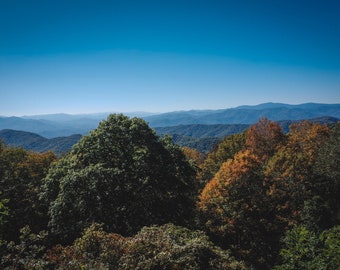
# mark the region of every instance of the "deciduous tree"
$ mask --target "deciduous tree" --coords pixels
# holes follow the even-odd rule
[[[243,133],[231,135],[222,140],[208,155],[204,162],[201,166],[201,170],[198,175],[199,180],[203,186],[209,181],[210,181],[220,168],[222,164],[228,160],[233,158],[235,154],[241,150],[244,145],[245,139],[245,134]]]
[[[50,165],[57,158],[52,152],[40,153],[30,152],[20,148],[11,148],[3,146],[0,149],[0,200],[6,200],[6,207],[8,211],[6,218],[6,222],[0,226],[0,233],[5,240],[14,240],[19,238],[19,230],[23,227],[27,225],[36,233],[46,228],[47,224],[47,207],[39,199],[39,194],[43,179],[46,175]]]
[[[313,208],[318,199],[315,192],[314,192],[319,180],[315,177],[314,170],[316,161],[320,151],[328,140],[330,131],[325,125],[315,124],[306,121],[291,125],[286,144],[280,147],[273,157],[269,161],[266,171],[266,177],[272,180],[272,185],[270,194],[276,203],[277,215],[289,225],[292,225],[301,220],[303,214],[310,215]]]
[[[130,119],[122,115],[110,115],[106,121],[102,121],[97,128],[81,139],[73,148],[70,153],[53,166],[46,177],[42,197],[49,202],[50,226],[53,232],[69,241],[74,240],[81,232],[85,228],[94,222],[103,223],[106,230],[126,235],[135,233],[143,226],[153,224],[162,224],[170,221],[182,225],[191,215],[196,194],[196,188],[195,171],[187,161],[180,148],[176,146],[168,139],[161,141],[143,120],[136,118]]]
[[[340,269],[340,227],[338,226],[334,227],[319,234],[309,230],[305,226],[297,225],[287,232],[283,242],[284,246],[280,252],[282,263],[274,268],[277,270],[293,270],[297,269],[306,270],[317,270]]]
[[[238,257],[243,259],[249,264],[264,269],[269,269],[273,263],[278,249],[278,240],[281,230],[280,223],[275,218],[273,211],[273,206],[267,195],[270,188],[263,174],[263,163],[260,158],[254,154],[249,150],[240,152],[223,164],[213,179],[206,185],[201,194],[198,206],[203,218],[206,228],[216,241],[226,248],[231,248]]]
[[[249,150],[259,157],[264,161],[266,160],[274,154],[279,146],[284,142],[285,137],[282,130],[280,126],[277,122],[271,121],[266,118],[262,118],[256,123],[254,125],[250,126],[246,133],[245,146]]]

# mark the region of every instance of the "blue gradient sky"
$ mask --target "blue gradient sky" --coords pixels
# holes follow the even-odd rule
[[[116,111],[123,112],[140,111],[163,112],[177,110],[225,108],[269,102],[281,102],[295,104],[309,102],[340,103],[340,1],[334,0],[291,0],[225,1],[211,0],[154,1],[54,0],[0,0],[0,115],[25,115],[55,113],[86,113]]]

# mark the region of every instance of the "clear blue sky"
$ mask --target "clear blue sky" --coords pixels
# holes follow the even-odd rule
[[[177,110],[228,108],[240,105],[248,105],[266,102],[281,102],[293,104],[309,102],[340,103],[340,0],[250,0],[246,1],[210,0],[161,0],[156,1],[102,0],[0,0],[0,115],[26,115],[55,113],[127,112],[136,111],[163,112]]]

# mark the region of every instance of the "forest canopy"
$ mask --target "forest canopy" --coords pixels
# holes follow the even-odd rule
[[[159,138],[144,120],[116,114],[110,116],[74,146],[70,152],[58,159],[53,152],[37,153],[0,144],[0,268],[6,269],[225,269],[339,269],[340,236],[339,229],[340,122],[331,128],[325,125],[307,122],[301,122],[291,125],[288,133],[284,133],[278,123],[263,118],[243,132],[226,137],[209,153],[205,155],[187,147],[181,148],[173,143],[170,137]]]

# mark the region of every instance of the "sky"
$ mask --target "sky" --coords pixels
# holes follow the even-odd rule
[[[151,1],[135,0],[0,0],[0,116],[15,116],[58,113],[135,112],[164,112],[197,109],[219,109],[270,102],[297,104],[310,102],[325,103],[340,103],[340,0],[240,0],[236,1],[222,0],[165,0]]]

